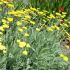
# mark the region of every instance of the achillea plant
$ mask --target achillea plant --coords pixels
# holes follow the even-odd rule
[[[15,4],[14,6],[13,2],[9,2],[8,0],[6,1],[2,0],[1,2],[0,0],[0,6],[1,6],[3,10],[0,12],[2,13],[0,19],[1,20],[0,23],[0,40],[1,38],[0,43],[0,58],[1,62],[0,63],[0,69],[3,70],[67,70],[69,63],[69,57],[63,53],[60,46],[60,41],[61,43],[62,38],[64,38],[64,34],[65,34],[64,30],[70,26],[70,25],[66,19],[66,17],[65,19],[67,13],[66,12],[58,13],[60,12],[52,13],[47,12],[49,11],[43,10],[41,11],[38,7],[37,9],[32,7],[27,8],[17,9],[15,11]],[[63,24],[62,22],[61,24],[61,20],[64,20]]]

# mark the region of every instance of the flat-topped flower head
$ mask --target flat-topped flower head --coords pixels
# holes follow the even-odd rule
[[[20,48],[24,48],[26,46],[26,42],[19,42],[19,46]]]
[[[22,54],[27,56],[28,55],[28,51],[26,50],[25,49],[22,53]]]

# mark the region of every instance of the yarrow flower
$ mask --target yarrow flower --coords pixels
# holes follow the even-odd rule
[[[28,51],[24,50],[22,53],[22,54],[27,56],[28,55]]]
[[[26,46],[26,42],[20,42],[18,43],[20,48],[24,48]]]
[[[21,28],[27,30],[27,27],[24,26]]]
[[[0,43],[0,50],[2,50],[4,54],[5,53],[6,53],[7,50],[5,46],[2,45],[2,43]]]
[[[2,22],[4,23],[8,22],[4,19],[2,19]]]
[[[50,26],[49,28],[48,26],[47,31],[52,32],[53,30]]]
[[[48,18],[53,19],[55,19],[55,16],[52,14],[51,13],[48,17]]]
[[[38,28],[36,28],[36,31],[40,31],[40,29]]]
[[[3,31],[4,31],[4,29],[1,25],[0,27],[0,30]]]
[[[27,43],[26,46],[28,48],[32,47],[30,45],[30,44]]]
[[[35,24],[35,22],[34,21],[30,21],[31,24]]]
[[[17,24],[17,26],[23,25],[21,24],[23,23],[19,21],[15,24]]]
[[[14,21],[12,20],[14,19],[9,17],[6,19],[10,22]]]
[[[23,29],[22,28],[18,28],[19,33],[20,32],[23,32]]]
[[[24,36],[28,37],[30,35],[27,33],[25,33]]]
[[[68,57],[63,54],[60,54],[60,57],[63,58],[64,61],[68,61]]]
[[[7,24],[2,25],[3,28],[9,28],[9,25]]]
[[[66,56],[64,56],[63,59],[64,61],[68,61],[68,57]]]

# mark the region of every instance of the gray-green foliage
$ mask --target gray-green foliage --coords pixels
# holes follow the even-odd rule
[[[36,27],[38,27],[38,25],[37,23],[35,27],[35,25],[33,26],[27,25],[28,27],[28,31],[30,36],[27,39],[26,37],[26,41],[30,43],[31,47],[29,51],[29,52],[28,56],[26,56],[22,55],[21,51],[23,50],[21,49],[20,49],[16,42],[16,41],[18,38],[23,39],[24,39],[21,33],[19,35],[17,29],[16,24],[14,21],[8,30],[7,29],[2,39],[3,40],[3,44],[7,47],[7,52],[8,53],[4,54],[0,51],[1,52],[0,55],[0,70],[67,70],[68,64],[68,62],[63,61],[63,59],[59,57],[59,54],[63,52],[62,51],[60,47],[60,45],[61,35],[63,34],[60,30],[58,31],[49,32],[45,29],[39,32],[36,31]],[[21,2],[20,0],[16,2],[15,0],[14,3],[16,8],[14,9],[21,9],[23,5],[24,6],[25,6],[23,2],[23,0]],[[39,23],[41,22],[42,18],[41,19],[41,20],[37,18],[36,17],[36,22]],[[26,2],[25,3],[26,5]]]
[[[7,30],[6,35],[4,37],[4,41],[3,39],[4,45],[5,43],[8,48],[8,53],[3,56],[4,55],[0,55],[1,56],[3,57],[0,57],[1,62],[0,63],[0,69],[3,70],[66,70],[68,65],[66,61],[65,63],[62,59],[62,58],[59,57],[59,54],[63,52],[61,51],[60,46],[60,38],[59,40],[60,36],[60,31],[47,32],[46,29],[42,31],[38,32],[35,30],[35,27],[37,26],[32,26],[34,27],[29,27],[28,32],[29,30],[30,35],[27,39],[27,40],[31,45],[31,50],[30,48],[28,56],[25,56],[20,53],[20,48],[17,46],[16,41],[16,40],[18,37],[16,30],[15,31],[11,30],[12,29]]]

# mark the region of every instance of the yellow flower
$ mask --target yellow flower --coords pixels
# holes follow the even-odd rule
[[[63,26],[67,27],[69,26],[65,23],[64,22]]]
[[[36,31],[40,31],[40,29],[38,28],[36,28]]]
[[[32,47],[30,45],[30,44],[27,43],[26,46],[28,48]]]
[[[55,26],[51,26],[52,29],[55,29]]]
[[[13,18],[7,18],[8,21],[11,22],[13,21]]]
[[[8,7],[14,8],[14,5],[12,4],[7,4]]]
[[[55,29],[57,30],[61,30],[60,29],[59,27],[55,25]]]
[[[26,30],[28,28],[24,26],[22,28]]]
[[[19,41],[21,40],[17,39],[17,43],[21,42]]]
[[[38,12],[39,15],[45,15],[45,13],[43,12]]]
[[[19,42],[19,46],[20,48],[24,48],[26,46],[26,42]]]
[[[62,12],[63,16],[64,15],[68,14],[66,12]]]
[[[57,16],[61,16],[61,14],[57,12],[56,13]]]
[[[30,7],[31,10],[33,11],[37,11],[37,9],[35,8]]]
[[[7,0],[1,0],[2,2],[7,4],[8,3]]]
[[[48,30],[46,31],[52,32],[54,30],[50,27],[46,29]]]
[[[30,21],[31,24],[35,24],[35,22],[34,21]]]
[[[2,19],[2,22],[4,23],[8,22],[4,19]]]
[[[63,18],[67,15],[62,15],[61,18]]]
[[[28,15],[25,16],[26,19],[30,19],[31,17]]]
[[[19,21],[15,24],[17,24],[17,26],[23,25],[21,24],[23,23]]]
[[[23,29],[22,28],[18,28],[19,33],[20,32],[23,32]]]
[[[4,46],[0,43],[0,50],[6,50],[6,47]]]
[[[24,36],[26,36],[26,37],[30,35],[27,33],[25,33]]]
[[[52,14],[50,14],[49,18],[53,18],[54,20],[55,16]]]
[[[25,22],[26,22],[31,19],[31,16],[27,15],[25,15],[23,19],[21,20]]]
[[[60,54],[60,58],[61,56],[63,59],[64,55],[65,54]]]
[[[28,51],[24,50],[22,53],[22,54],[27,56],[28,55]]]
[[[10,27],[6,24],[5,24],[1,27],[5,28],[9,28]]]
[[[65,30],[64,31],[70,38],[70,34]]]
[[[63,54],[60,54],[60,57],[62,57],[64,61],[68,61],[68,57]]]
[[[26,20],[25,18],[21,20],[25,23],[29,23],[27,19]]]
[[[1,26],[0,25],[0,30],[3,31],[4,31],[3,27]]]
[[[15,11],[12,11],[8,12],[8,14],[16,14],[16,12]]]
[[[66,56],[64,56],[63,59],[64,61],[68,61],[68,57]]]
[[[0,5],[4,4],[2,3],[4,2],[0,2]]]

